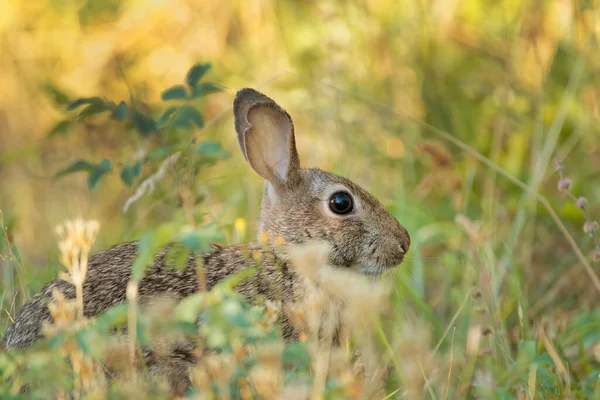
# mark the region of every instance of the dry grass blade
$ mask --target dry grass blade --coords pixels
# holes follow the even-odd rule
[[[450,383],[452,371],[453,363],[453,354],[454,342],[456,331],[456,325],[454,325],[453,330],[451,345],[450,352],[450,357],[449,368],[446,387],[445,394],[444,398],[447,400],[450,387]]]
[[[571,388],[570,380],[570,376],[568,371],[553,345],[546,335],[544,328],[539,327],[538,332],[540,338],[546,350],[552,359],[560,375],[564,381],[567,387],[567,392],[570,393],[570,386]]]

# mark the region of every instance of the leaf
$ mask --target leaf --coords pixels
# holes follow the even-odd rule
[[[202,83],[197,86],[193,88],[192,94],[192,98],[197,98],[208,95],[214,93],[222,91],[222,88],[213,83]]]
[[[126,119],[128,112],[128,108],[127,104],[123,101],[121,101],[118,106],[114,108],[111,114],[111,118],[118,121],[123,121]]]
[[[133,121],[138,131],[144,136],[149,136],[157,131],[157,127],[156,122],[148,116],[140,112],[135,111],[133,118]]]
[[[88,98],[81,98],[76,100],[67,106],[67,110],[73,110],[83,105],[89,104],[92,105],[96,104],[97,105],[103,104],[107,103],[106,100],[100,97],[90,97]]]
[[[85,355],[90,355],[90,350],[89,341],[90,333],[91,332],[83,330],[85,331],[79,331],[75,336],[75,340],[77,344],[78,349],[82,351]]]
[[[237,328],[247,329],[251,327],[251,322],[247,314],[244,309],[241,305],[240,302],[235,299],[230,299],[222,304],[221,309],[222,315],[225,319],[228,322],[232,325]]]
[[[155,247],[154,232],[150,231],[151,232],[147,232],[140,237],[138,245],[138,254],[132,266],[133,279],[139,282],[143,276],[145,270],[152,261],[153,256],[155,251]]]
[[[170,117],[180,108],[176,107],[168,107],[163,113],[159,119],[158,118],[157,125],[160,127],[165,126],[170,119]]]
[[[96,104],[91,104],[82,111],[80,113],[77,118],[83,120],[94,115],[104,112],[109,111],[112,109],[112,104],[108,103],[100,103]]]
[[[127,322],[128,314],[128,304],[123,303],[113,306],[96,318],[96,325],[98,330],[103,333],[108,333],[112,329],[123,325]]]
[[[50,131],[47,136],[48,138],[53,137],[61,135],[67,132],[70,127],[71,127],[72,121],[68,120],[63,120],[56,124]]]
[[[177,85],[165,90],[161,95],[162,100],[165,101],[176,99],[187,99],[188,97],[187,91],[185,87],[182,85]]]
[[[204,125],[203,117],[202,116],[197,109],[191,106],[182,106],[179,110],[174,120],[175,126],[182,128],[191,128],[195,124],[198,128],[202,128]]]
[[[90,172],[87,183],[90,190],[94,190],[97,188],[100,178],[110,171],[112,167],[110,160],[104,159],[94,170]]]
[[[79,160],[72,163],[71,165],[55,174],[54,177],[56,179],[72,173],[83,171],[89,172],[88,179],[88,186],[90,190],[94,190],[97,186],[100,178],[111,170],[111,163],[109,159],[105,159],[97,165],[86,160]]]
[[[139,282],[142,278],[146,269],[153,261],[155,253],[172,241],[175,236],[175,231],[173,226],[169,224],[165,224],[152,231],[147,232],[140,238],[138,246],[138,254],[132,266],[133,279]]]
[[[229,290],[233,290],[235,286],[245,279],[249,278],[257,272],[257,267],[248,267],[241,270],[233,275],[226,278],[217,285],[220,287]]]
[[[310,368],[311,364],[311,359],[310,354],[306,345],[300,342],[293,342],[286,346],[283,352],[283,360],[282,360],[284,364],[292,364],[296,366],[299,370],[304,370]]]
[[[205,64],[197,64],[192,67],[188,72],[186,78],[186,82],[190,87],[194,88],[202,77],[211,67],[211,63],[207,63]]]
[[[535,359],[536,355],[536,345],[535,341],[521,341],[519,344],[519,349],[518,356],[517,360],[524,365],[527,365]]]
[[[63,346],[67,338],[66,338],[64,333],[50,337],[47,343],[50,348],[57,349]]]
[[[224,236],[217,229],[217,225],[214,223],[210,223],[192,231],[187,231],[180,233],[179,241],[193,251],[206,252],[210,250],[212,242],[224,241]]]
[[[163,145],[165,146],[160,146],[153,150],[148,154],[148,158],[154,160],[163,158],[170,154],[172,150],[172,146],[168,145]]]
[[[86,171],[91,172],[96,168],[96,164],[90,162],[86,160],[77,160],[70,165],[64,169],[56,173],[54,176],[55,179],[60,178],[66,175],[73,173],[82,171]]]
[[[205,293],[199,292],[192,295],[186,297],[179,302],[175,308],[174,313],[176,321],[181,321],[194,322],[202,309],[206,305],[207,301]]]
[[[42,85],[42,90],[45,91],[48,96],[52,99],[55,104],[63,106],[69,104],[70,100],[68,95],[63,91],[50,83]]]
[[[165,264],[169,267],[173,267],[179,270],[184,270],[187,266],[190,253],[190,250],[181,243],[174,243],[168,251],[165,257]]]
[[[121,179],[128,187],[132,186],[134,180],[141,175],[141,173],[143,164],[142,160],[132,165],[127,164],[122,168],[121,173]]]
[[[215,158],[224,159],[228,158],[232,155],[223,148],[220,143],[212,141],[208,141],[200,143],[197,147],[197,151],[202,155],[211,158]]]
[[[197,335],[198,333],[198,329],[194,319],[188,322],[184,321],[171,322],[171,326],[177,331],[186,334],[193,335]]]
[[[140,345],[144,346],[149,344],[150,336],[149,327],[147,323],[142,318],[138,318],[136,321],[136,333],[137,333],[136,337],[137,341]]]
[[[556,386],[555,378],[556,376],[544,366],[537,365],[536,374],[537,385],[542,393],[545,395],[544,398],[547,398],[548,395],[557,396],[559,392]]]

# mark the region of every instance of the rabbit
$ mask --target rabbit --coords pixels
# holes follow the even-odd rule
[[[282,307],[302,296],[303,291],[300,280],[290,266],[288,261],[273,250],[276,238],[292,245],[324,240],[330,247],[329,264],[336,268],[352,270],[374,278],[398,266],[403,260],[410,246],[410,237],[407,231],[372,194],[346,178],[315,168],[302,168],[296,148],[294,126],[290,115],[267,96],[251,88],[245,88],[237,92],[233,107],[235,129],[242,154],[252,169],[265,180],[258,233],[258,238],[266,236],[271,246],[267,248],[259,242],[222,247],[200,256],[190,253],[186,269],[169,268],[165,249],[159,252],[139,283],[139,298],[149,298],[166,294],[180,299],[199,291],[196,271],[197,257],[201,257],[205,271],[205,282],[207,291],[224,278],[247,267],[247,252],[260,252],[262,266],[257,273],[238,284],[236,290],[250,301],[261,295],[268,299],[282,302]],[[126,287],[132,273],[131,267],[138,250],[136,241],[116,245],[90,257],[88,274],[83,286],[84,314],[88,317],[93,317],[126,299]],[[26,303],[4,336],[3,343],[5,348],[26,348],[41,336],[42,322],[51,319],[47,305],[53,289],[59,289],[68,298],[75,298],[74,286],[62,279],[54,279]],[[156,365],[147,367],[167,376],[171,386],[179,390],[189,384],[189,368],[194,365],[193,348],[184,343],[172,353],[172,366]],[[297,338],[298,333],[282,312],[281,329],[285,340],[290,341]]]

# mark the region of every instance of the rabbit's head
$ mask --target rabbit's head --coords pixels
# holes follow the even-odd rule
[[[286,243],[299,244],[314,240],[326,240],[331,246],[330,261],[332,265],[349,268],[371,275],[378,275],[398,265],[403,259],[410,245],[409,234],[375,197],[359,186],[346,178],[317,169],[301,169],[295,143],[294,128],[291,117],[271,99],[255,90],[246,88],[239,91],[234,102],[235,127],[242,152],[250,165],[266,182],[263,198],[259,234],[266,233],[271,241],[281,236]]]

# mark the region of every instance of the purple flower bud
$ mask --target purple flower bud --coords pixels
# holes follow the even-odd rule
[[[590,234],[594,234],[599,229],[599,225],[598,222],[594,221],[587,221],[584,225],[584,229],[583,227],[584,232]]]
[[[587,200],[585,197],[582,196],[577,199],[575,204],[577,208],[582,209],[585,207],[588,201]]]
[[[572,183],[571,179],[567,178],[562,178],[558,183],[558,189],[561,191],[568,191],[570,188],[572,184]]]
[[[559,171],[563,169],[563,165],[561,160],[558,158],[557,157],[554,161],[554,171]]]

